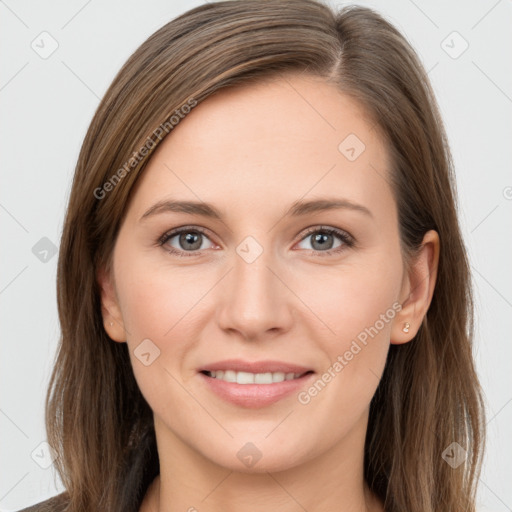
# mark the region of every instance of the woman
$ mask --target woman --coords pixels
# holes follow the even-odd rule
[[[472,355],[472,296],[468,262],[457,219],[453,168],[444,130],[427,76],[413,50],[395,28],[370,9],[348,6],[337,13],[312,0],[219,2],[192,9],[155,32],[128,60],[105,95],[87,133],[77,165],[61,242],[58,272],[58,300],[62,339],[47,397],[47,439],[58,455],[55,463],[67,491],[28,510],[110,511],[255,510],[473,511],[484,437],[484,410]]]

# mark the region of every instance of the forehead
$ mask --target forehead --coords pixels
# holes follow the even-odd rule
[[[260,200],[267,208],[270,202],[276,206],[290,203],[304,196],[335,194],[367,204],[388,203],[392,196],[387,177],[389,170],[388,153],[375,125],[359,104],[319,77],[288,75],[249,85],[221,90],[208,98],[190,111],[164,140],[151,158],[137,185],[134,206],[140,216],[145,208],[167,195],[194,200],[200,199],[222,205],[228,200],[230,207],[255,207]]]

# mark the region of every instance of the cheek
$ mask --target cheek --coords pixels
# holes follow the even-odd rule
[[[389,347],[391,328],[395,317],[401,307],[397,300],[401,278],[401,259],[381,256],[363,265],[356,265],[317,279],[307,279],[310,285],[313,281],[318,284],[317,293],[312,293],[305,287],[302,294],[309,294],[304,300],[319,317],[326,327],[322,336],[322,346],[329,359],[313,389],[307,390],[300,403],[329,403],[328,409],[333,408],[342,414],[337,418],[352,419],[352,422],[364,412],[375,392],[384,368]],[[311,329],[310,336],[314,339],[319,339],[318,330]]]
[[[177,269],[164,264],[152,265],[148,261],[141,257],[119,261],[117,285],[123,318],[128,332],[129,341],[135,343],[139,340],[146,338],[161,340],[173,337],[176,330],[184,328],[190,321],[198,304],[211,285],[203,279],[198,279],[191,267],[187,269]]]
[[[302,300],[317,319],[316,323],[308,322],[310,326],[315,326],[317,334],[321,330],[327,343],[343,347],[360,334],[376,325],[381,337],[389,336],[392,319],[396,313],[397,300],[401,278],[401,269],[399,260],[395,263],[380,257],[373,260],[327,270],[321,268],[310,274],[301,283],[297,280],[295,289]],[[381,321],[384,315],[384,323]]]
[[[183,280],[175,279],[165,282],[157,272],[149,269],[139,274],[135,267],[131,267],[130,276],[118,289],[123,298],[122,307],[123,319],[128,330],[127,339],[132,367],[139,389],[153,411],[161,417],[174,418],[178,409],[183,414],[198,415],[182,381],[183,377],[181,370],[187,357],[198,339],[198,314],[199,308],[194,306],[204,293],[196,286],[190,286],[190,278],[187,279],[189,286],[184,286]],[[174,427],[179,428],[178,420]]]
[[[196,375],[191,369],[191,354],[195,353],[206,323],[210,320],[212,306],[210,293],[219,281],[219,274],[212,270],[199,272],[196,266],[170,264],[165,257],[150,257],[135,246],[130,247],[130,242],[120,237],[115,255],[116,283],[121,310],[127,334],[127,340],[134,375],[143,396],[157,414],[175,416],[176,409],[184,412],[190,409],[197,415],[198,410],[194,408],[189,394],[185,391],[190,377]],[[153,362],[147,366],[138,358],[144,342]]]

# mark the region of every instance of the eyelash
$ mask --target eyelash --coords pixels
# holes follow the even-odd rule
[[[299,241],[300,242],[309,236],[315,233],[320,233],[337,236],[343,243],[339,248],[322,251],[309,250],[318,256],[328,256],[339,253],[347,249],[355,246],[355,241],[353,237],[347,233],[341,230],[332,227],[316,226],[317,227],[310,228]],[[201,228],[193,226],[185,226],[165,233],[159,238],[157,242],[159,246],[163,247],[167,241],[174,237],[183,233],[197,232],[209,238],[205,230]],[[188,257],[200,255],[202,251],[181,251],[174,248],[163,248],[168,252],[173,255],[180,257]]]

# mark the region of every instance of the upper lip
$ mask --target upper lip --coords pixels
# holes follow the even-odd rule
[[[252,373],[260,373],[277,372],[301,374],[314,370],[300,365],[279,361],[274,361],[270,360],[250,362],[237,359],[229,359],[208,364],[198,370],[201,371],[210,371],[225,370],[242,371]]]

